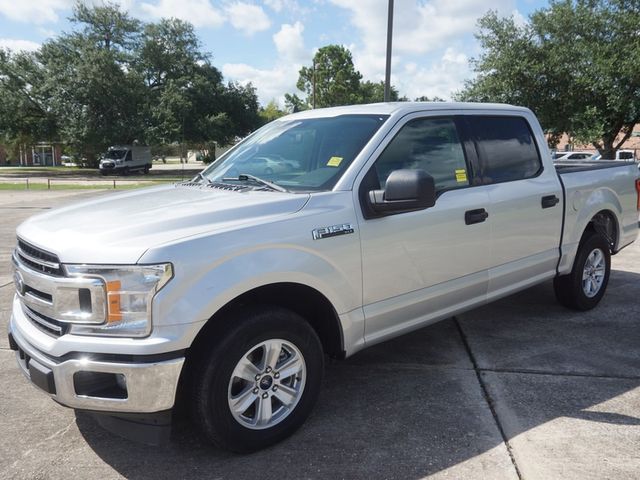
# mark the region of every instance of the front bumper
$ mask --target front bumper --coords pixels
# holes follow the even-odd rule
[[[57,402],[71,408],[96,411],[126,413],[148,413],[164,411],[173,408],[180,374],[185,360],[183,356],[175,358],[158,360],[156,359],[137,361],[129,356],[121,355],[71,354],[58,358],[43,353],[30,344],[20,331],[12,326],[13,317],[9,325],[9,340],[11,348],[16,351],[16,357],[21,370],[32,383],[46,392]],[[118,389],[101,388],[100,384],[118,377]],[[92,392],[92,385],[96,387]]]

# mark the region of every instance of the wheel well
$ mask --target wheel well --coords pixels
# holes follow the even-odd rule
[[[610,210],[604,210],[597,213],[589,222],[582,237],[583,240],[588,232],[595,232],[603,235],[606,239],[610,247],[611,252],[615,252],[615,248],[617,244],[618,229],[616,217]]]
[[[332,357],[339,358],[344,357],[343,339],[341,325],[338,315],[330,301],[323,294],[312,288],[301,284],[291,283],[277,283],[256,288],[237,297],[214,314],[194,340],[194,346],[200,342],[202,338],[208,336],[211,329],[215,330],[219,322],[223,320],[225,313],[231,310],[253,305],[271,305],[290,309],[306,319],[316,332],[322,344],[324,352]]]

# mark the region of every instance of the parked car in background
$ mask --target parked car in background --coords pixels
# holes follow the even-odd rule
[[[595,154],[592,152],[582,152],[578,151],[578,152],[573,151],[571,152],[557,152],[553,153],[553,160],[588,160],[593,159]]]
[[[633,161],[637,162],[639,160],[636,156],[635,150],[616,150],[615,158],[609,159],[603,159],[601,154],[595,155],[593,159],[596,160],[616,160],[629,161]]]
[[[146,175],[152,167],[152,160],[150,147],[133,145],[134,146],[111,146],[100,161],[99,166],[100,174],[105,175],[112,173],[118,173],[126,175],[134,171],[143,171]]]

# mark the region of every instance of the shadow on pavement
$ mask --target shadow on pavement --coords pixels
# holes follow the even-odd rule
[[[77,412],[76,423],[91,448],[121,475],[131,479],[210,478],[420,478],[456,466],[455,477],[460,478],[483,471],[485,478],[516,478],[500,434],[477,377],[482,379],[508,440],[557,419],[608,425],[640,425],[639,409],[623,405],[614,409],[598,407],[640,387],[639,345],[640,341],[640,274],[612,270],[610,289],[602,305],[590,312],[578,314],[556,305],[550,284],[544,284],[461,316],[462,339],[454,320],[447,320],[362,352],[346,361],[328,365],[323,390],[314,414],[294,436],[269,449],[249,455],[233,455],[209,446],[185,418],[177,419],[170,444],[160,447],[149,447],[118,438],[101,429],[90,416]],[[626,358],[626,362],[637,366],[622,377],[613,362]],[[478,363],[478,374],[468,356],[464,339]]]

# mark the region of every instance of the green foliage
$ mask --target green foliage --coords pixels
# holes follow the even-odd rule
[[[132,18],[117,5],[108,3],[97,6],[77,3],[70,20],[76,27],[73,32],[61,35],[47,42],[35,53],[12,53],[0,50],[0,130],[5,138],[0,140],[8,144],[38,140],[62,141],[80,155],[94,161],[109,145],[131,143],[135,140],[155,144],[169,144],[175,142],[198,146],[229,143],[256,128],[261,122],[255,90],[251,85],[224,84],[220,71],[211,64],[209,55],[204,52],[192,25],[177,19],[163,19],[156,23],[144,24]]]
[[[261,119],[261,123],[264,124],[268,123],[287,114],[287,112],[280,110],[277,103],[273,99],[264,107],[260,109],[259,115]]]
[[[338,45],[329,45],[319,49],[314,56],[312,67],[304,67],[300,70],[297,88],[308,95],[307,103],[313,104],[314,84],[315,86],[315,104],[317,108],[358,103],[361,75],[354,67],[351,52],[345,47]]]
[[[14,140],[28,141],[32,137],[48,137],[56,133],[56,122],[55,115],[45,106],[46,93],[43,68],[37,61],[34,53],[17,53],[13,55],[0,49],[0,138],[6,144],[12,144]]]
[[[479,21],[480,32],[477,36],[483,48],[483,54],[473,62],[477,77],[456,97],[461,100],[502,102],[523,105],[535,111],[545,129],[555,142],[564,131],[578,141],[592,143],[607,159],[630,136],[634,124],[640,121],[640,39],[638,32],[640,21],[640,3],[620,0],[553,0],[549,7],[532,13],[527,24],[518,26],[512,18],[500,18],[493,11]],[[615,142],[618,135],[622,135],[622,141]]]
[[[312,108],[314,101],[314,85],[315,87],[315,104],[316,108],[345,105],[384,102],[384,82],[362,81],[362,74],[355,69],[351,52],[343,46],[337,45],[329,45],[319,49],[314,56],[311,66],[302,68],[299,72],[299,78],[297,84],[298,89],[305,92],[307,96],[305,100],[301,99],[295,94],[285,94],[285,107],[290,112],[300,111]],[[406,97],[399,98],[398,90],[391,85],[390,96],[390,101],[409,101]]]
[[[287,112],[292,113],[307,110],[312,107],[306,102],[302,99],[296,94],[292,94],[286,93],[285,96],[285,108]]]
[[[440,97],[436,96],[432,97],[424,96],[425,95],[415,98],[414,102],[445,102],[445,100]]]
[[[358,98],[356,103],[376,103],[384,101],[384,82],[381,81],[376,83],[369,81],[365,81],[360,84],[359,98]],[[392,85],[390,89],[390,101],[400,101],[398,90]]]

